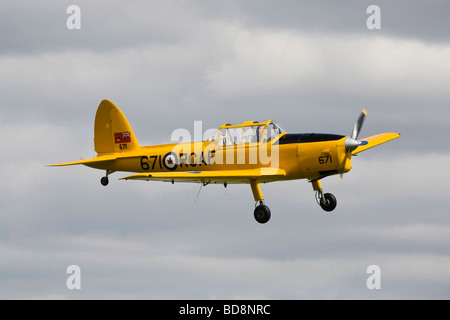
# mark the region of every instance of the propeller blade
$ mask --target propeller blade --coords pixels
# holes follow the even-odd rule
[[[360,115],[356,123],[355,124],[351,137],[352,139],[356,140],[358,136],[364,122],[365,118],[367,114],[366,110],[364,109]]]
[[[346,156],[343,163],[343,167],[345,168],[347,162],[351,157],[351,152],[356,149],[359,145],[363,145],[365,143],[363,142],[357,141],[357,139],[365,119],[367,112],[364,108],[363,110],[354,126],[351,136],[346,138],[345,143]],[[339,180],[342,181],[344,173],[339,174]]]

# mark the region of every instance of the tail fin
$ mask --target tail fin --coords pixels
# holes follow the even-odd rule
[[[98,107],[95,118],[94,131],[94,146],[95,150],[99,155],[104,154],[117,153],[124,152],[139,148],[139,144],[129,123],[120,109],[112,102],[108,100],[103,100]]]

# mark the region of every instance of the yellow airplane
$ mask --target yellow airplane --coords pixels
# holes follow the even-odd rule
[[[51,165],[52,166],[82,165],[106,171],[106,175],[101,178],[101,185],[106,186],[109,181],[108,176],[115,171],[123,171],[137,173],[120,179],[134,180],[200,183],[204,186],[211,184],[250,184],[255,202],[254,217],[260,224],[269,221],[271,214],[270,209],[265,204],[259,184],[283,180],[308,179],[316,193],[316,200],[324,211],[333,211],[337,204],[336,198],[330,193],[324,193],[320,180],[331,175],[342,175],[351,170],[351,157],[363,151],[399,137],[399,133],[383,133],[359,140],[357,139],[366,115],[366,110],[361,113],[350,136],[332,134],[308,133],[290,134],[281,129],[275,121],[250,121],[235,125],[225,123],[209,138],[203,141],[146,146],[140,146],[129,123],[120,109],[109,100],[103,100],[97,110],[94,127],[94,146],[97,156],[90,159]]]

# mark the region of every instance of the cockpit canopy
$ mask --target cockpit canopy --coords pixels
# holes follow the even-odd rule
[[[211,135],[208,141],[217,143],[221,146],[226,145],[235,145],[249,143],[269,142],[280,135],[285,132],[275,121],[270,120],[266,121],[253,121],[245,122],[239,125],[225,124],[220,127],[218,131]]]

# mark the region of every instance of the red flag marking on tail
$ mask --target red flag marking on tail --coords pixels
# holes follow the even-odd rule
[[[126,143],[131,142],[131,136],[130,132],[117,132],[115,133],[114,134],[114,139],[116,144],[119,143]]]

